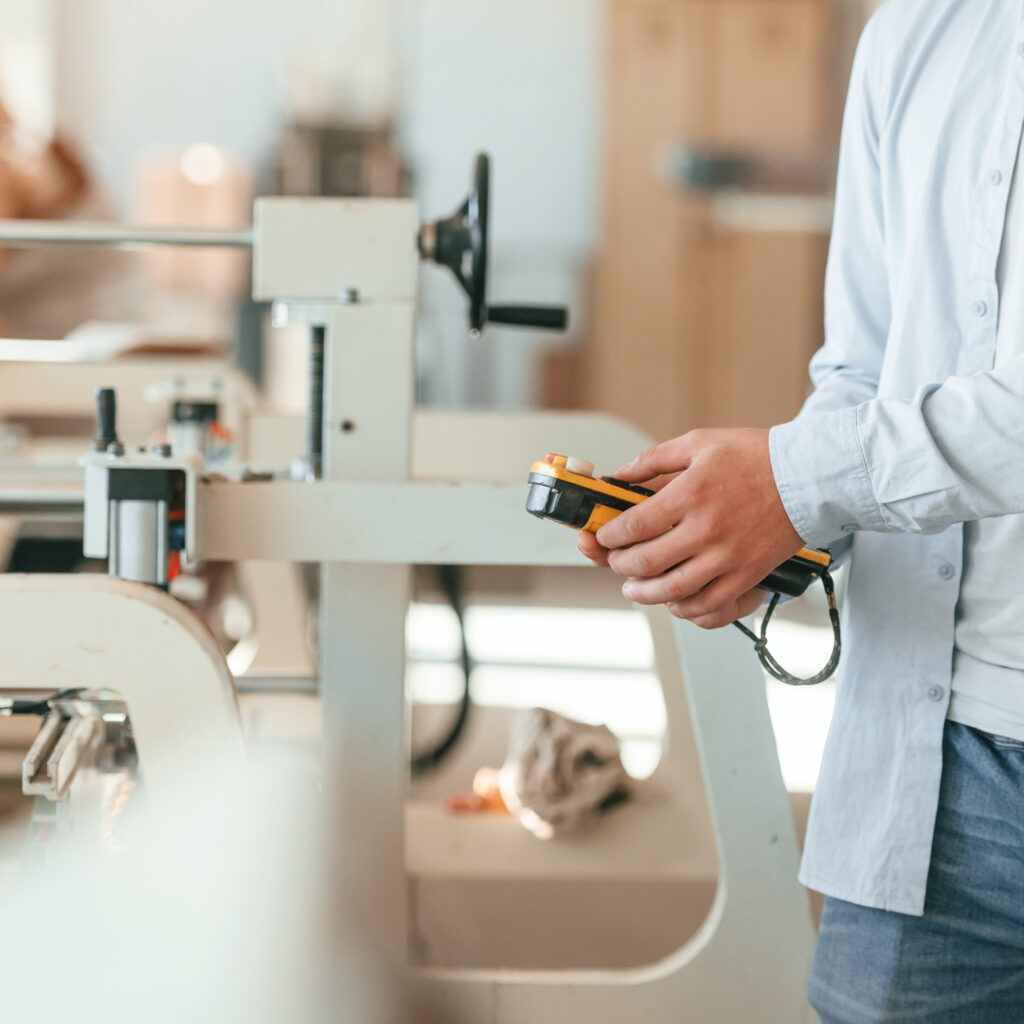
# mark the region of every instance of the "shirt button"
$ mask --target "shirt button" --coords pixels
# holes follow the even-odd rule
[[[849,523],[841,525],[841,532],[848,533],[856,532],[858,528],[856,524]]]
[[[1016,46],[1016,51],[1019,56],[1024,57],[1024,43],[1018,43],[1017,48]]]
[[[955,569],[949,562],[943,562],[939,564],[937,571],[940,578],[944,580],[949,580],[953,578],[955,574]]]
[[[988,311],[988,306],[986,302],[978,300],[972,306],[972,311],[976,317],[981,318],[985,317]]]
[[[989,183],[994,187],[1000,185],[1003,177],[1001,171],[993,169],[989,174]]]
[[[937,702],[943,698],[945,691],[941,686],[933,685],[928,690],[928,695],[931,700]]]

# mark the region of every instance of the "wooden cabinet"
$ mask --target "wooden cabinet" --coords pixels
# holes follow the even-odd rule
[[[590,338],[582,352],[588,405],[622,415],[661,438],[701,425],[770,425],[795,415],[807,390],[807,361],[821,340],[826,233],[790,224],[722,218],[722,199],[684,186],[672,170],[672,154],[679,146],[786,161],[830,160],[836,147],[845,77],[840,20],[830,0],[610,0],[608,9],[601,245],[594,275]]]

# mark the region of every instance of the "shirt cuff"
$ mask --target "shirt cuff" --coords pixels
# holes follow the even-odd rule
[[[859,530],[884,530],[884,520],[872,487],[858,432],[856,406],[840,410],[802,415],[792,422],[773,427],[770,433],[770,457],[776,485],[788,516],[804,543],[811,547],[823,547]]]

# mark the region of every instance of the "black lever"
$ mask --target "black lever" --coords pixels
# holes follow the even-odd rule
[[[102,452],[106,450],[109,444],[117,442],[116,419],[116,396],[114,388],[102,388],[95,389],[97,432],[92,444],[92,450]]]
[[[557,306],[515,305],[513,306],[488,306],[486,318],[488,322],[517,326],[533,327],[554,330],[566,330],[568,319],[566,307]]]
[[[524,306],[487,306],[486,298],[489,227],[489,157],[482,152],[476,157],[472,190],[463,204],[450,217],[424,224],[419,232],[418,243],[422,258],[449,267],[469,298],[469,328],[474,336],[479,334],[486,322],[563,331],[567,327],[568,313],[565,307]]]

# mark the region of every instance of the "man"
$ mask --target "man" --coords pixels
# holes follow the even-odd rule
[[[801,880],[827,896],[810,986],[810,999],[825,1024],[983,1024],[1024,1020],[1024,159],[1018,160],[1024,122],[1024,3],[1020,0],[888,0],[866,27],[855,61],[843,129],[835,218],[826,285],[826,341],[810,367],[816,389],[795,421],[770,430],[700,430],[657,446],[615,474],[635,482],[653,479],[660,493],[579,542],[584,553],[626,577],[625,596],[641,604],[665,603],[673,614],[712,629],[751,612],[761,601],[754,584],[804,544],[852,555],[845,611],[845,651],[834,716],[811,815]]]

